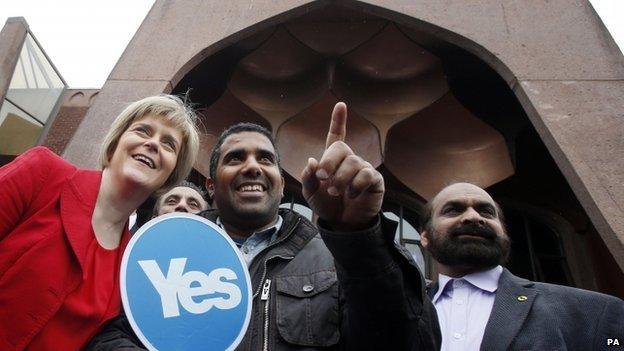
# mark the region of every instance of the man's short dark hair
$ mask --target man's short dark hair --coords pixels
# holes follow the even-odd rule
[[[432,217],[433,217],[433,209],[432,204],[433,198],[427,202],[423,208],[423,212],[421,217],[419,221],[419,226],[418,231],[421,232],[425,231],[430,229]]]
[[[194,190],[200,195],[202,199],[206,200],[206,192],[201,188],[195,184],[186,180],[184,180],[179,183],[175,185],[166,192],[163,193],[155,199],[154,206],[152,212],[152,218],[158,216],[158,212],[160,208],[162,199],[164,195],[168,193],[172,189],[178,187],[186,187]]]
[[[277,164],[279,167],[279,156],[272,133],[266,128],[257,124],[246,122],[242,122],[228,128],[223,132],[221,134],[212,150],[210,158],[210,177],[215,181],[217,167],[221,154],[221,147],[226,138],[231,135],[246,132],[256,132],[266,137],[271,143],[275,151]]]

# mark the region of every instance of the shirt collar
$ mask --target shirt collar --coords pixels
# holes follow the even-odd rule
[[[271,231],[274,233],[278,232],[281,228],[283,221],[282,217],[279,214],[276,222],[275,225],[272,226],[261,232],[254,233],[254,234],[258,234],[265,233]]]
[[[493,293],[497,290],[498,284],[499,279],[503,269],[499,264],[497,266],[488,270],[472,273],[463,277],[467,281],[474,286],[480,289],[488,292]]]
[[[432,300],[433,303],[435,304],[445,290],[447,284],[452,281],[453,278],[450,277],[442,274],[438,274],[438,288]]]
[[[281,215],[278,215],[277,221],[274,225],[259,232],[255,232],[247,238],[243,238],[230,236],[235,243],[240,246],[251,237],[262,237],[268,234],[271,236],[271,242],[275,239],[276,232],[277,234],[281,228],[283,221]],[[220,227],[225,230],[225,229],[219,217],[217,217],[215,223]]]
[[[479,289],[493,293],[497,290],[499,278],[503,270],[502,266],[498,265],[488,270],[471,273],[460,278],[454,278],[441,274],[438,277],[438,289],[432,300],[435,304],[445,290],[446,286],[455,279],[463,279]]]

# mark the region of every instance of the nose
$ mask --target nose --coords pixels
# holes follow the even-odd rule
[[[258,177],[262,174],[262,170],[257,160],[254,156],[249,156],[246,160],[244,166],[243,170],[242,168],[242,173],[248,176],[254,177]]]
[[[462,217],[462,222],[463,224],[476,223],[481,224],[485,224],[485,220],[474,208],[470,207],[464,212],[464,213]]]
[[[179,203],[177,207],[176,207],[174,211],[177,212],[184,212],[188,213],[189,211],[188,207],[184,204],[183,203]]]
[[[146,139],[144,143],[144,147],[145,145],[147,149],[154,152],[158,152],[158,146],[159,144],[156,136],[152,136],[152,137]]]

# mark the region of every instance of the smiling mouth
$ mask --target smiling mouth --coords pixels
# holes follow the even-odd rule
[[[263,192],[266,190],[264,186],[259,184],[251,184],[253,185],[247,184],[243,184],[237,188],[237,191],[241,192],[250,193],[255,193]]]
[[[150,158],[144,155],[140,154],[135,154],[137,155],[133,155],[132,158],[148,166],[149,168],[154,169],[155,169],[155,165],[154,161]]]

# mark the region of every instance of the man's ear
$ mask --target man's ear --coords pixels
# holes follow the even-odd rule
[[[285,184],[285,180],[283,176],[281,176],[281,191],[280,189],[281,198],[285,197],[284,196],[284,190]]]
[[[427,248],[429,244],[429,238],[428,236],[430,235],[428,231],[427,230],[423,230],[420,234],[420,241],[423,248]]]
[[[206,187],[208,194],[208,198],[211,200],[208,202],[213,202],[214,198],[214,191],[215,193],[214,186],[214,181],[212,178],[208,177],[207,179],[206,177],[205,186]]]

